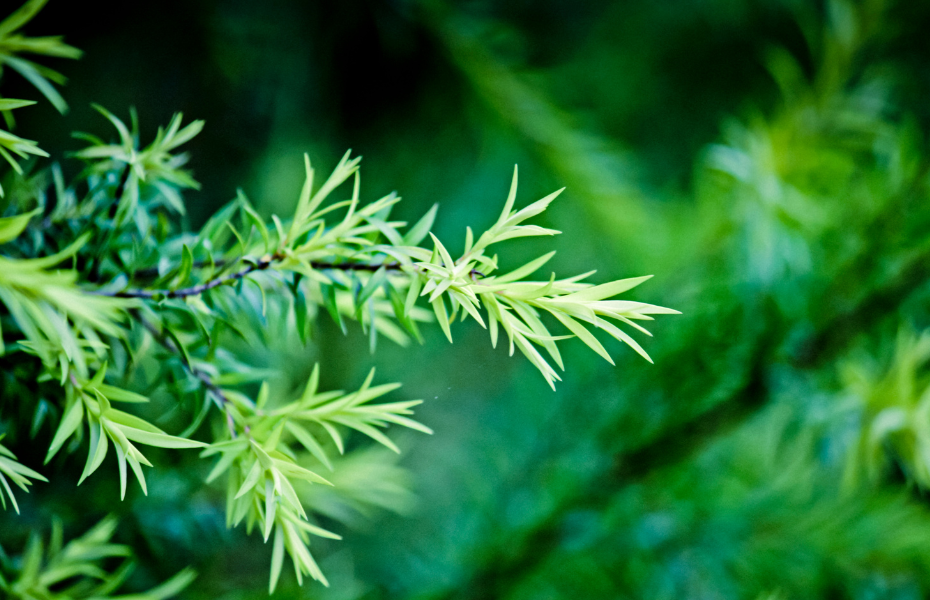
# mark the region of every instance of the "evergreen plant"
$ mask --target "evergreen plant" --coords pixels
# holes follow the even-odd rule
[[[454,253],[432,233],[436,206],[411,226],[390,217],[396,193],[369,202],[361,197],[359,159],[348,152],[322,181],[304,155],[304,185],[290,216],[262,218],[242,191],[198,230],[184,228],[185,190],[198,189],[182,149],[205,125],[176,115],[152,140],[142,140],[135,111],[128,124],[102,106],[95,107],[112,128],[111,133],[77,135],[86,145],[67,158],[84,164],[80,173],[69,181],[36,142],[18,135],[13,114],[35,102],[2,97],[0,107],[8,127],[0,131],[0,154],[15,175],[7,177],[0,226],[0,294],[3,361],[4,445],[0,445],[0,503],[18,514],[32,485],[45,485],[44,466],[19,462],[20,449],[44,444],[44,465],[56,461],[69,486],[97,477],[119,481],[111,500],[124,499],[133,478],[144,494],[156,485],[149,476],[175,453],[193,452],[214,465],[203,483],[225,488],[226,526],[255,530],[269,546],[269,591],[274,592],[288,556],[299,583],[306,577],[328,584],[310,549],[311,536],[339,539],[338,533],[320,526],[309,487],[338,485],[343,468],[363,469],[371,451],[355,438],[365,437],[399,453],[384,429],[392,424],[429,434],[430,428],[410,417],[419,402],[395,393],[400,384],[378,382],[374,370],[353,390],[324,389],[317,365],[302,390],[274,393],[267,381],[290,366],[283,356],[272,369],[243,363],[234,348],[268,329],[295,331],[309,345],[312,324],[323,311],[348,335],[365,334],[372,353],[381,337],[401,346],[421,338],[420,327],[438,325],[450,342],[455,320],[473,320],[488,331],[493,347],[503,337],[511,355],[518,349],[554,390],[564,366],[558,342],[575,336],[607,361],[614,362],[595,332],[600,330],[650,360],[628,331],[648,332],[640,323],[675,310],[616,297],[648,280],[648,276],[588,284],[593,272],[565,278],[550,274],[534,279],[553,252],[506,271],[496,249],[507,240],[560,233],[531,223],[562,191],[525,205],[517,200],[517,169],[498,219],[480,235],[467,228],[462,253]],[[125,598],[153,600],[177,595],[195,576],[188,569],[141,594],[114,596],[131,572],[132,547],[112,542],[119,524],[109,516],[87,532],[69,532],[69,523],[49,522],[47,534],[35,531],[25,548],[0,552],[0,590],[9,598],[36,600]],[[27,37],[20,32],[47,0],[29,0],[0,23],[0,68],[23,75],[61,113],[68,107],[55,85],[65,82],[61,74],[22,56],[80,57],[80,52],[57,37]],[[377,480],[362,483],[377,490]]]

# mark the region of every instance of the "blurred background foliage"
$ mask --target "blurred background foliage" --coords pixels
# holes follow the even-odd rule
[[[145,140],[177,110],[208,125],[188,146],[201,190],[186,194],[191,226],[198,226],[242,187],[265,214],[288,212],[300,190],[304,150],[326,170],[349,147],[364,157],[364,187],[373,198],[396,189],[406,198],[397,210],[409,221],[440,201],[436,232],[444,239],[492,222],[506,192],[512,163],[520,163],[523,200],[568,187],[539,224],[561,229],[552,266],[560,273],[598,269],[599,280],[655,273],[634,297],[683,310],[684,315],[657,323],[647,344],[654,367],[621,348],[615,368],[570,343],[565,381],[553,394],[527,361],[490,350],[484,334],[472,326],[449,347],[438,328],[428,328],[425,345],[404,350],[384,345],[372,357],[363,336],[320,319],[310,348],[276,324],[239,353],[258,367],[290,361],[294,387],[318,359],[330,388],[358,383],[373,365],[385,379],[405,382],[405,395],[427,399],[417,416],[436,436],[401,438],[401,462],[374,449],[338,482],[356,500],[347,506],[314,489],[310,502],[331,518],[354,526],[332,525],[346,540],[313,545],[332,586],[297,586],[289,573],[278,588],[280,597],[401,599],[688,598],[918,598],[930,595],[930,380],[928,376],[930,309],[930,101],[930,3],[914,0],[719,0],[531,1],[354,0],[342,2],[164,0],[158,3],[52,2],[26,29],[33,35],[64,34],[84,59],[51,64],[71,79],[63,93],[72,111],[62,118],[47,102],[17,112],[17,128],[56,157],[80,147],[69,131],[107,131],[91,101],[120,114],[135,105]],[[21,517],[0,512],[0,542],[8,547],[59,514],[79,532],[102,517],[105,505],[121,518],[119,537],[140,555],[137,586],[153,585],[191,563],[200,573],[187,598],[264,598],[269,550],[256,538],[226,531],[218,494],[202,484],[207,465],[196,457],[165,453],[148,497],[133,493],[116,506],[112,480],[36,484]],[[8,97],[31,97],[27,82],[8,76],[3,85]],[[527,242],[514,248],[529,258],[548,248]],[[17,450],[24,464],[38,465],[44,446],[31,457]]]

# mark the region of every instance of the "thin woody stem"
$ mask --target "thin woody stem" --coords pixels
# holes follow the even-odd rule
[[[198,295],[212,289],[241,279],[255,272],[266,270],[276,262],[282,260],[285,256],[276,254],[250,264],[240,270],[191,287],[172,290],[156,290],[134,289],[118,291],[107,291],[95,290],[87,292],[96,295],[124,298],[158,299],[167,298],[180,298]],[[374,272],[381,268],[389,270],[400,270],[402,266],[398,263],[367,264],[363,263],[342,263],[320,262],[313,261],[309,263],[313,269],[320,270],[364,271]]]
[[[264,270],[270,267],[276,259],[280,259],[280,256],[276,255],[255,262],[236,272],[222,276],[192,287],[173,290],[146,290],[142,289],[108,292],[97,290],[89,292],[93,294],[123,298],[159,299],[164,298],[180,298],[198,295],[206,291],[243,278],[252,273]]]
[[[186,360],[174,341],[162,332],[152,323],[143,317],[138,310],[129,310],[130,315],[142,325],[152,336],[157,342],[172,353],[182,357],[182,363],[189,373],[198,379],[203,385],[220,403],[224,408],[228,428],[233,438],[237,436],[231,413],[225,407],[231,402],[221,388],[216,384],[208,373],[195,367]]]
[[[311,261],[310,266],[317,270],[365,271],[374,271],[383,266],[390,270],[397,270],[401,267],[399,263],[374,264],[354,263],[337,263],[321,261]],[[233,263],[239,262],[243,258],[238,258],[230,261],[224,260],[218,260],[213,262],[200,260],[193,262],[192,269],[200,269],[209,267],[213,268],[217,267],[221,268]],[[145,279],[151,279],[159,276],[158,267],[150,267],[136,271],[132,274],[134,278]]]

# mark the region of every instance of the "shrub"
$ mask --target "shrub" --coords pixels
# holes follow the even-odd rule
[[[244,363],[235,348],[264,328],[288,328],[309,345],[311,322],[324,310],[343,331],[361,329],[373,353],[381,336],[401,346],[420,338],[420,327],[437,324],[451,343],[454,320],[473,320],[488,330],[493,346],[504,336],[511,355],[518,349],[554,390],[564,366],[557,342],[575,336],[608,361],[613,361],[592,330],[602,330],[650,360],[625,327],[648,333],[639,322],[676,310],[615,298],[649,278],[639,277],[592,285],[589,274],[531,279],[555,253],[551,252],[510,271],[501,271],[496,245],[514,238],[555,235],[560,232],[530,224],[562,190],[518,208],[516,170],[499,218],[479,236],[467,228],[463,252],[456,256],[430,231],[437,214],[435,206],[412,226],[389,217],[398,195],[362,201],[358,158],[347,153],[322,183],[304,155],[305,182],[291,217],[263,219],[242,191],[196,232],[183,228],[184,190],[198,188],[180,148],[200,132],[203,121],[184,122],[179,113],[144,146],[134,112],[129,125],[103,107],[95,107],[116,131],[113,140],[80,133],[87,145],[69,158],[85,163],[79,175],[66,183],[58,165],[30,159],[47,156],[35,142],[14,134],[12,113],[34,102],[2,98],[0,106],[9,129],[0,131],[0,154],[18,176],[8,177],[0,236],[0,290],[5,404],[15,405],[15,415],[3,415],[10,445],[0,447],[0,502],[18,512],[26,497],[15,491],[46,480],[40,467],[26,467],[12,453],[48,427],[52,432],[44,462],[55,460],[79,485],[88,477],[117,479],[122,500],[133,477],[144,494],[149,491],[144,467],[160,468],[167,455],[151,448],[194,452],[214,464],[204,484],[224,480],[227,527],[256,528],[271,547],[269,591],[274,591],[288,554],[299,582],[306,576],[328,584],[309,549],[311,536],[340,538],[318,524],[308,486],[338,483],[341,468],[361,469],[375,456],[350,433],[400,452],[382,429],[392,424],[426,433],[432,430],[410,417],[419,400],[397,399],[398,384],[377,382],[373,370],[356,390],[323,390],[316,366],[301,393],[272,390],[273,370]],[[117,523],[111,517],[67,543],[62,522],[53,522],[47,549],[36,532],[18,560],[2,555],[0,589],[13,598],[104,598],[115,592],[130,573],[129,561],[112,571],[105,559],[130,556],[130,546],[111,543]],[[24,53],[77,59],[81,53],[58,38],[27,38],[18,32],[42,7],[46,0],[30,0],[0,24],[0,64],[26,77],[60,112],[68,108],[53,84],[63,82],[61,74],[21,57]],[[188,570],[134,598],[166,598],[179,592],[194,576]],[[277,370],[287,370],[287,357],[279,356]],[[170,434],[152,422],[172,424]]]

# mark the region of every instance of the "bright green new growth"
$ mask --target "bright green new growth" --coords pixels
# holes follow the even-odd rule
[[[90,142],[91,146],[74,154],[78,158],[92,161],[91,171],[97,174],[105,174],[113,169],[128,168],[121,181],[122,192],[117,212],[118,224],[135,213],[135,207],[139,200],[139,185],[143,182],[155,187],[172,210],[180,214],[185,214],[184,203],[177,190],[181,188],[199,189],[199,185],[188,173],[180,168],[189,160],[186,154],[171,155],[171,151],[195,137],[203,128],[204,121],[194,121],[181,129],[182,114],[175,114],[167,130],[159,128],[154,141],[142,150],[138,148],[138,124],[136,114],[132,111],[132,126],[131,130],[118,118],[101,106],[93,106],[110,121],[118,131],[120,144],[107,144],[98,138],[88,134],[78,134],[74,136]]]
[[[649,334],[638,322],[678,311],[615,297],[649,278],[637,277],[597,285],[582,282],[594,272],[566,278],[529,279],[554,255],[550,252],[504,275],[489,247],[510,239],[559,233],[526,222],[544,211],[561,190],[518,210],[516,169],[500,218],[478,238],[467,228],[463,254],[455,259],[431,230],[437,211],[435,206],[410,228],[389,216],[400,199],[395,193],[367,203],[360,198],[359,158],[346,153],[326,181],[316,190],[309,157],[304,156],[306,178],[291,219],[262,219],[242,192],[195,233],[180,230],[177,217],[185,212],[181,190],[200,187],[184,167],[188,157],[177,150],[203,129],[201,120],[183,126],[179,113],[149,146],[141,147],[135,113],[130,127],[104,108],[95,107],[117,130],[118,144],[82,134],[91,146],[72,154],[88,165],[73,183],[66,184],[57,165],[44,174],[55,209],[48,208],[44,194],[12,208],[19,213],[0,219],[0,300],[10,316],[3,323],[3,351],[29,359],[60,416],[44,462],[88,444],[78,484],[99,471],[109,455],[115,454],[122,500],[126,495],[129,469],[147,494],[142,466],[153,466],[139,448],[202,449],[203,458],[218,457],[207,483],[225,475],[227,526],[258,527],[271,546],[270,591],[274,590],[288,554],[299,583],[305,575],[329,585],[309,549],[310,535],[340,538],[314,523],[314,505],[301,499],[310,484],[333,485],[316,471],[339,469],[346,434],[355,431],[398,453],[398,447],[382,430],[392,424],[430,434],[432,430],[409,417],[420,400],[385,400],[400,384],[375,384],[373,369],[357,391],[320,391],[317,367],[299,398],[273,393],[264,372],[239,361],[225,343],[278,322],[295,329],[305,344],[313,318],[324,308],[345,333],[347,320],[358,321],[374,352],[379,333],[402,346],[421,337],[418,324],[435,320],[451,343],[451,322],[470,317],[489,330],[494,347],[503,329],[512,355],[519,348],[553,389],[564,364],[556,342],[576,336],[607,361],[613,360],[593,332],[599,328],[650,360],[641,346],[619,324]],[[103,598],[121,584],[129,567],[108,576],[94,560],[128,554],[126,547],[107,544],[116,523],[108,519],[83,537],[63,547],[60,527],[55,528],[47,557],[37,536],[30,543],[20,567],[4,566],[2,589],[17,598]],[[13,56],[26,51],[76,58],[79,53],[56,38],[23,38],[14,34],[45,2],[33,0],[0,24],[0,61],[23,74],[61,111],[65,104],[46,79],[62,83],[58,74]],[[177,436],[152,425],[148,395],[165,393],[180,404],[190,392],[201,406]],[[0,500],[19,508],[8,481],[26,491],[31,479],[46,480],[0,445]],[[35,145],[5,132],[0,135],[0,152],[20,175],[25,172],[9,153],[44,155]],[[191,578],[186,572],[138,599],[165,598],[178,592]],[[102,581],[96,588],[83,579],[64,592],[54,586],[77,573]],[[30,102],[0,99],[3,114]],[[353,185],[348,199],[332,201],[350,178]],[[543,319],[563,326],[555,335]]]
[[[844,483],[849,487],[857,485],[863,477],[873,484],[881,480],[892,460],[901,466],[908,478],[924,489],[930,488],[930,395],[930,380],[924,371],[930,356],[930,331],[919,335],[903,328],[898,335],[893,356],[888,366],[882,369],[863,361],[847,363],[842,371],[848,393],[856,399],[856,406],[861,406],[861,424],[847,459]]]
[[[76,59],[81,57],[81,51],[62,42],[62,38],[57,36],[51,37],[31,38],[15,33],[33,18],[48,0],[30,0],[0,23],[0,77],[5,66],[14,70],[30,82],[62,113],[67,112],[67,104],[51,83],[64,84],[67,79],[58,72],[17,56],[21,54],[35,54]],[[17,173],[23,172],[15,157],[26,158],[30,155],[48,157],[47,153],[40,149],[34,141],[22,138],[8,131],[0,129],[0,156],[8,162]],[[4,98],[0,97],[0,109],[8,129],[13,129],[15,122],[11,110],[35,104],[35,101]],[[0,198],[4,190],[0,185]]]
[[[469,316],[490,331],[492,344],[496,346],[500,326],[508,336],[511,355],[515,347],[528,357],[551,386],[561,378],[534,346],[541,346],[561,369],[565,369],[555,342],[575,335],[611,363],[610,355],[583,323],[602,329],[651,360],[634,339],[604,318],[615,319],[649,335],[635,320],[652,320],[651,314],[677,314],[678,311],[639,302],[608,300],[644,282],[648,277],[631,278],[597,286],[580,282],[594,272],[562,280],[534,281],[525,279],[543,266],[554,253],[543,256],[503,276],[492,275],[498,268],[498,258],[484,254],[489,246],[513,238],[558,234],[553,230],[521,223],[543,212],[561,190],[516,211],[517,169],[504,208],[497,222],[475,241],[471,228],[467,229],[463,255],[454,261],[444,245],[429,231],[436,213],[433,208],[403,236],[399,230],[405,223],[388,220],[392,206],[401,199],[393,194],[360,207],[358,158],[350,160],[347,152],[321,189],[312,194],[314,173],[306,156],[306,181],[288,232],[275,216],[276,230],[260,229],[262,245],[253,246],[247,254],[273,253],[267,263],[275,270],[303,275],[314,282],[310,294],[322,298],[341,324],[332,286],[360,290],[350,302],[358,318],[367,313],[369,322],[390,338],[404,340],[402,334],[378,316],[377,304],[390,301],[397,321],[416,337],[417,314],[414,310],[418,297],[426,297],[441,328],[451,343],[451,322],[460,314],[463,319]],[[352,199],[321,208],[325,197],[350,177],[354,177]],[[369,274],[362,276],[356,271],[345,275],[324,274],[321,265],[334,266],[349,258],[363,265]],[[539,318],[541,312],[549,313],[568,329],[568,336],[553,336]],[[344,206],[347,213],[338,224],[329,226],[322,216]],[[418,246],[428,233],[433,243],[432,251]],[[486,310],[487,326],[478,310]]]
[[[333,466],[323,445],[329,439],[341,455],[345,451],[340,427],[356,430],[398,453],[396,445],[376,428],[395,423],[430,434],[430,429],[406,417],[420,400],[378,404],[368,403],[398,388],[400,384],[388,384],[371,387],[374,369],[358,391],[347,394],[341,391],[318,393],[319,369],[316,365],[301,397],[276,409],[268,409],[269,387],[263,384],[255,401],[233,390],[222,391],[229,402],[227,410],[232,424],[229,438],[215,443],[201,454],[205,457],[220,454],[220,459],[207,478],[208,483],[229,470],[227,490],[227,526],[236,526],[245,518],[249,532],[257,522],[266,542],[274,529],[270,590],[274,590],[282,568],[285,548],[292,559],[298,581],[306,574],[328,585],[326,579],[307,549],[309,534],[338,539],[338,535],[311,524],[294,485],[300,481],[333,485],[318,474],[297,464],[298,458],[292,446],[299,445],[332,472]],[[247,436],[233,437],[236,431],[247,431]]]
[[[604,330],[651,362],[649,356],[634,339],[603,317],[619,321],[651,336],[636,320],[652,320],[651,314],[681,314],[674,310],[644,303],[609,299],[642,283],[652,276],[630,278],[596,286],[580,282],[594,272],[556,281],[554,272],[548,281],[527,281],[523,279],[542,267],[555,253],[548,253],[505,275],[491,276],[497,268],[497,257],[489,258],[483,253],[490,245],[512,238],[558,234],[558,231],[520,223],[542,212],[562,189],[520,210],[513,210],[517,188],[517,171],[515,167],[511,188],[504,208],[496,223],[474,242],[471,228],[467,229],[464,254],[455,261],[440,241],[430,233],[435,249],[428,255],[420,250],[410,253],[420,259],[411,270],[416,276],[407,295],[407,306],[411,305],[417,294],[428,297],[440,325],[451,343],[450,323],[461,307],[463,320],[468,314],[484,328],[485,323],[477,309],[483,306],[487,313],[492,344],[496,347],[499,323],[509,338],[511,356],[516,346],[537,368],[552,388],[560,377],[533,345],[540,345],[563,371],[564,366],[555,341],[576,336],[613,365],[613,360],[598,340],[582,323]],[[548,312],[567,328],[572,335],[552,336],[539,317],[541,311]],[[444,298],[448,298],[451,308],[448,312]]]
[[[23,158],[33,155],[45,157],[49,155],[37,146],[35,141],[22,138],[8,131],[0,129],[0,156],[20,174],[23,170],[13,155]],[[31,101],[0,98],[0,111],[5,115],[11,115],[12,110],[34,104],[36,103]],[[12,122],[12,117],[6,117],[7,123]],[[4,194],[3,189],[0,185],[0,195]]]
[[[121,499],[125,497],[128,462],[143,491],[147,492],[141,465],[152,466],[132,442],[164,448],[191,448],[204,447],[204,443],[168,435],[157,427],[138,417],[112,407],[110,401],[134,403],[148,402],[144,396],[103,383],[107,368],[105,363],[90,381],[83,383],[71,374],[71,386],[66,388],[68,400],[61,422],[48,451],[45,462],[49,462],[68,438],[75,434],[85,421],[89,430],[90,441],[87,459],[78,484],[98,469],[107,455],[108,447],[112,443],[118,460],[121,488]]]
[[[47,482],[45,477],[31,469],[17,462],[16,456],[0,443],[0,505],[6,510],[6,498],[8,497],[15,511],[19,514],[19,507],[10,485],[10,481],[24,491],[28,492],[27,486],[32,484],[31,479]],[[0,435],[0,441],[4,437]]]
[[[133,571],[133,563],[128,559],[132,553],[128,546],[109,542],[118,526],[114,518],[106,518],[80,537],[64,544],[62,522],[53,520],[51,536],[46,550],[38,533],[32,535],[20,560],[14,561],[0,552],[0,588],[10,600],[106,600],[110,598],[122,600],[162,600],[175,596],[193,581],[194,573],[186,568],[164,583],[143,593],[113,596]],[[128,558],[113,573],[103,570],[102,562],[113,558]]]

